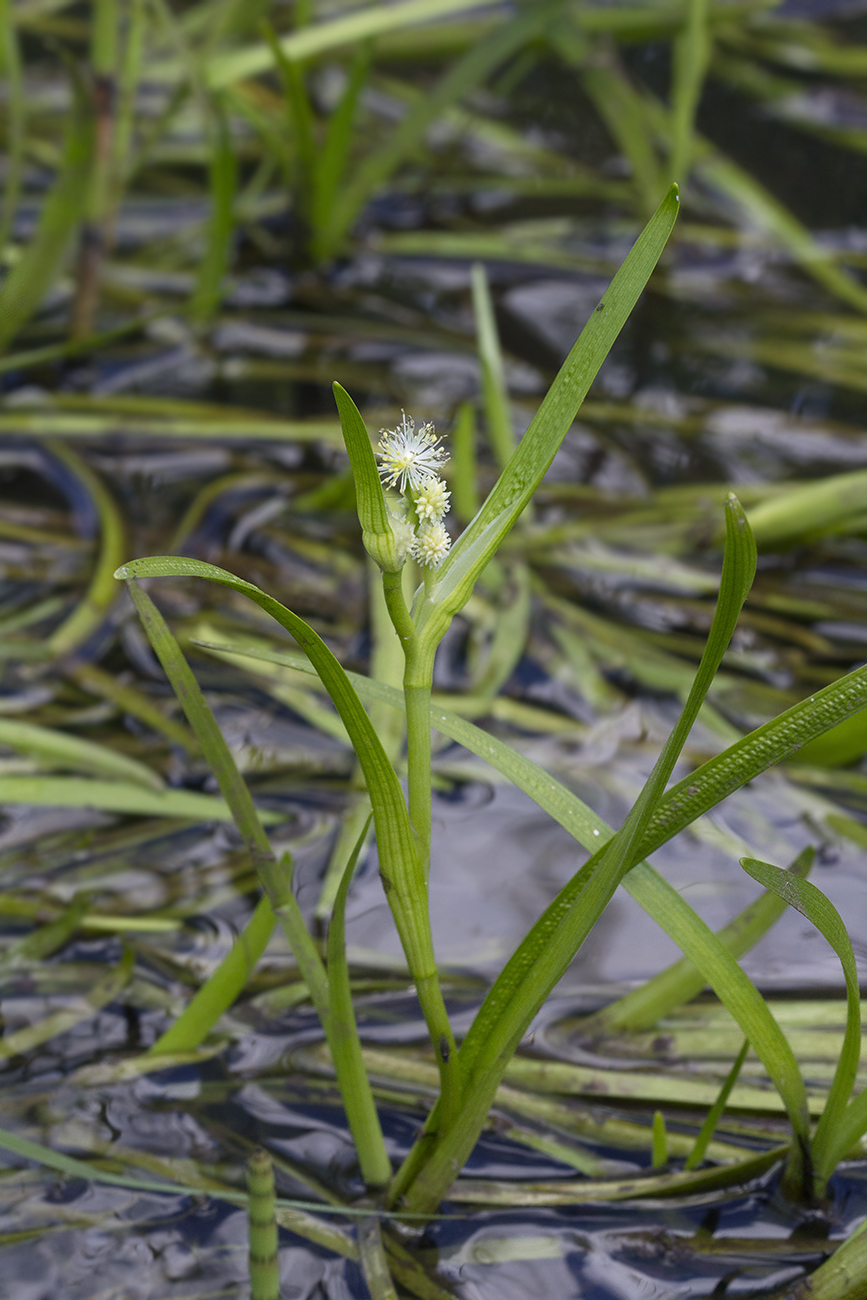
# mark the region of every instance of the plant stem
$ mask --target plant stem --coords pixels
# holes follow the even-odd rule
[[[431,770],[430,683],[413,681],[413,665],[408,658],[404,687],[406,707],[407,731],[408,802],[410,819],[419,839],[420,858],[427,878],[429,871],[431,840]]]
[[[436,653],[441,636],[428,629],[423,633],[415,633],[407,649],[404,679],[404,694],[407,732],[408,807],[411,822],[420,840],[420,852],[426,879],[429,872],[431,837],[431,720],[430,707],[433,672]],[[425,571],[425,594],[421,603],[428,599],[429,587],[436,571],[428,567]]]
[[[407,733],[408,814],[419,841],[419,854],[427,884],[430,862],[431,834],[431,730],[430,705],[433,668],[436,647],[424,646],[414,637],[407,654],[404,687]],[[446,1125],[455,1122],[461,1110],[463,1083],[456,1045],[442,996],[438,973],[435,967],[430,977],[416,980],[417,991],[436,1054],[441,1080],[440,1123]],[[425,890],[425,907],[429,897]]]
[[[383,573],[383,588],[387,607],[401,642],[405,657],[404,688],[407,735],[408,808],[410,821],[417,838],[418,853],[424,876],[424,922],[429,936],[427,881],[429,872],[431,837],[431,745],[430,700],[436,644],[420,646],[403,594],[401,574]],[[462,1079],[457,1048],[442,995],[438,972],[434,963],[428,973],[414,971],[417,994],[434,1049],[441,1080],[441,1114],[443,1123],[454,1123],[461,1109]]]
[[[275,1212],[275,1187],[272,1161],[267,1151],[258,1147],[249,1158],[246,1171],[249,1197],[248,1223],[249,1227],[249,1271],[251,1300],[279,1300],[280,1288],[277,1227]]]
[[[383,572],[383,590],[388,611],[405,653],[406,654],[413,639],[415,628],[404,597],[402,585],[402,572],[391,573]]]

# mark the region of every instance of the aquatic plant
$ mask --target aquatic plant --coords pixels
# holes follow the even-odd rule
[[[383,593],[405,660],[402,700],[407,736],[407,795],[363,707],[364,698],[393,698],[393,691],[349,677],[313,629],[285,606],[249,582],[202,562],[178,557],[141,558],[120,567],[154,649],[166,670],[248,846],[271,910],[288,937],[320,1017],[366,1184],[381,1207],[417,1215],[434,1215],[477,1140],[506,1069],[528,1027],[622,882],[671,936],[729,1010],[780,1092],[791,1126],[783,1184],[791,1196],[812,1202],[840,1157],[867,1128],[865,1101],[849,1102],[860,1030],[851,960],[841,923],[819,891],[794,875],[751,861],[744,866],[769,889],[802,908],[833,941],[843,961],[851,1001],[846,1042],[822,1120],[813,1135],[803,1079],[785,1035],[728,947],[642,859],[735,789],[867,704],[867,668],[853,672],[744,738],[667,791],[669,779],[725,653],[755,572],[756,546],[744,512],[732,495],[725,504],[726,542],[718,604],[704,653],[682,713],[640,796],[618,832],[613,833],[587,808],[514,752],[504,756],[482,731],[469,742],[556,816],[592,855],[541,916],[497,977],[461,1044],[456,1042],[444,1001],[431,937],[428,901],[431,822],[431,727],[454,735],[454,722],[431,705],[433,661],[441,639],[537,489],[583,398],[658,259],[675,221],[678,194],[672,189],[607,290],[489,496],[450,550],[442,547],[409,606],[401,580],[431,502],[445,506],[436,475],[444,458],[439,439],[427,425],[417,432],[406,415],[399,429],[382,434],[378,461],[362,417],[344,388],[334,389],[354,479],[364,545],[382,573]],[[330,923],[324,964],[292,895],[290,861],[277,861],[222,737],[174,637],[142,585],[142,579],[172,576],[206,578],[251,598],[293,636],[333,701],[354,746],[371,801],[381,878],[427,1026],[439,1080],[439,1096],[418,1139],[396,1172],[387,1157],[353,1011],[343,940],[344,912],[349,883],[366,834],[364,826],[341,878]],[[206,1007],[209,986],[169,1032],[174,1050],[199,1042],[231,997],[232,983]],[[714,1185],[699,1164],[740,1066],[737,1062],[677,1185],[680,1190]],[[779,1149],[723,1171],[727,1180],[750,1176],[781,1157]],[[660,1118],[655,1127],[654,1165],[664,1164],[668,1147]],[[404,489],[400,506],[387,501],[382,482]],[[255,946],[244,936],[248,961],[268,937],[266,924]],[[386,1277],[381,1260],[368,1276]]]

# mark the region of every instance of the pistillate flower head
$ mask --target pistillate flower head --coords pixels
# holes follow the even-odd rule
[[[430,478],[418,492],[414,502],[418,517],[420,522],[436,523],[442,520],[448,510],[450,498],[450,494],[441,478]]]
[[[451,539],[441,521],[429,524],[423,524],[419,527],[411,548],[411,554],[420,565],[427,567],[437,567],[447,554],[451,544]]]
[[[422,489],[428,481],[436,476],[439,470],[449,459],[441,444],[441,439],[437,437],[432,424],[424,424],[415,429],[415,422],[404,414],[401,423],[395,430],[382,430],[377,455],[380,461],[379,471],[384,484],[405,493],[408,487],[415,491]]]

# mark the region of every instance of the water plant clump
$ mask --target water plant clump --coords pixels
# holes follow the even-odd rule
[[[171,680],[252,856],[268,905],[293,949],[320,1019],[368,1194],[381,1211],[425,1217],[437,1215],[479,1138],[523,1035],[592,930],[617,888],[623,883],[674,940],[724,1004],[778,1088],[791,1130],[789,1142],[709,1170],[703,1167],[715,1128],[745,1057],[742,1050],[681,1172],[652,1173],[643,1192],[703,1190],[747,1180],[783,1161],[783,1189],[794,1200],[811,1204],[824,1194],[833,1167],[867,1127],[867,1093],[851,1099],[859,1022],[845,930],[818,889],[766,863],[743,863],[772,895],[794,903],[831,939],[844,964],[850,997],[847,1037],[823,1116],[814,1134],[803,1076],[784,1034],[723,935],[717,936],[643,858],[742,783],[867,704],[867,670],[857,669],[701,766],[688,779],[688,799],[667,785],[729,644],[755,574],[756,548],[747,517],[733,494],[725,502],[726,541],[718,604],[700,664],[678,721],[624,824],[614,833],[574,795],[544,777],[535,765],[466,723],[459,729],[431,698],[433,667],[438,644],[537,489],[597,370],[653,269],[676,218],[678,198],[672,189],[627,258],[485,502],[452,546],[424,543],[448,506],[448,493],[439,477],[447,455],[433,428],[404,418],[398,428],[382,434],[377,453],[356,404],[339,384],[333,387],[353,475],[364,544],[381,572],[382,594],[405,660],[402,692],[349,676],[314,630],[272,595],[223,569],[181,557],[153,557],[124,564],[115,576],[126,580],[152,645]],[[429,1035],[439,1094],[416,1141],[395,1170],[387,1154],[369,1071],[372,1061],[356,1026],[344,941],[346,899],[368,828],[363,825],[341,876],[329,925],[324,962],[293,897],[290,860],[274,856],[248,793],[179,646],[140,581],[169,576],[204,577],[251,599],[292,635],[330,696],[352,742],[369,795],[383,885]],[[499,973],[462,1041],[455,1036],[444,997],[430,925],[431,725],[481,752],[558,819],[591,854],[533,926]],[[406,728],[406,792],[363,705],[371,689],[403,712]],[[170,1032],[174,1048],[201,1038],[224,1004],[217,997],[206,1011],[188,1009]],[[388,1267],[382,1237],[368,1236],[368,1274],[384,1297]],[[407,599],[401,582],[410,554],[427,560],[422,586]],[[652,1171],[667,1166],[669,1141],[661,1114],[654,1124]],[[399,502],[388,501],[383,486],[400,489]],[[641,1195],[642,1179],[629,1184]]]

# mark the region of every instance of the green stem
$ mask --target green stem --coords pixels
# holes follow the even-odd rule
[[[272,1161],[267,1151],[258,1147],[250,1157],[247,1166],[249,1245],[250,1300],[279,1300],[280,1290],[278,1251],[278,1238],[275,1209],[275,1187]]]
[[[404,687],[406,707],[407,737],[408,800],[410,819],[419,839],[420,856],[426,879],[429,872],[431,839],[431,770],[430,683],[413,682],[412,664],[408,659]]]
[[[419,854],[426,881],[429,873],[431,838],[431,725],[430,704],[435,646],[431,649],[420,648],[415,637],[407,653],[404,683],[407,735],[407,761],[408,803],[410,819],[419,841]],[[462,1076],[457,1050],[442,995],[438,973],[435,966],[428,977],[416,980],[417,992],[436,1053],[441,1079],[441,1124],[446,1125],[455,1121],[460,1113],[462,1101]],[[424,902],[427,908],[428,897],[426,889]]]
[[[408,653],[415,631],[414,623],[407,607],[402,588],[402,572],[383,572],[383,590],[389,615],[400,639],[405,654]]]
[[[408,803],[410,819],[420,841],[420,853],[426,880],[429,872],[431,837],[431,692],[435,657],[440,638],[428,630],[427,635],[415,634],[407,650],[404,680],[404,693],[407,735],[407,759]],[[426,594],[429,580],[436,571],[425,569],[425,588]]]

